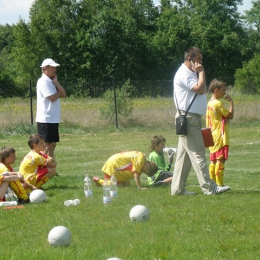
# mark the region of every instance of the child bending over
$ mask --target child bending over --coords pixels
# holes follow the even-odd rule
[[[232,98],[226,93],[227,84],[219,80],[215,79],[210,83],[209,92],[211,92],[212,96],[208,103],[207,107],[206,116],[206,126],[211,129],[214,142],[214,146],[209,147],[210,151],[210,162],[209,171],[211,179],[215,181],[218,186],[224,186],[223,182],[224,174],[224,162],[228,159],[229,143],[229,119],[233,119],[234,115],[234,107]],[[225,109],[221,100],[222,97],[229,102],[229,110]]]
[[[28,144],[31,150],[23,159],[20,165],[19,171],[24,177],[27,182],[33,185],[38,188],[45,184],[48,180],[56,174],[56,166],[57,164],[53,158],[43,153],[45,147],[44,140],[42,136],[37,134],[32,134],[28,140]]]
[[[143,171],[147,176],[152,176],[158,171],[158,167],[155,163],[148,161],[143,153],[138,151],[130,151],[118,153],[112,156],[107,160],[102,169],[104,173],[104,178],[109,180],[114,173],[115,178],[116,176],[118,186],[130,186],[130,179],[135,179],[136,184],[138,188],[142,189],[146,189],[141,186],[140,176]],[[96,175],[93,179],[97,186],[101,186],[105,180],[99,179]]]

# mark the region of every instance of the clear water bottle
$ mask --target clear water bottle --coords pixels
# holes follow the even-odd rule
[[[91,185],[91,180],[87,174],[84,179],[84,190],[86,198],[92,198],[93,196]]]
[[[103,184],[103,203],[106,204],[110,203],[111,202],[110,191],[110,182],[109,180],[105,180]]]
[[[113,175],[115,174],[113,174],[110,180],[110,194],[111,198],[116,198],[118,194],[117,185],[117,180],[115,176]]]
[[[6,201],[17,201],[17,198],[13,191],[9,186],[7,189],[7,191],[5,195]]]

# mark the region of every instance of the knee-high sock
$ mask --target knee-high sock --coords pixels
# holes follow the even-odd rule
[[[218,186],[223,186],[224,170],[224,164],[218,161],[216,164],[215,171],[216,178],[216,182]]]
[[[210,177],[212,180],[216,182],[215,167],[216,165],[214,163],[210,163],[209,167],[209,171]]]
[[[49,178],[45,176],[41,178],[39,182],[38,180],[35,186],[38,188],[39,188],[46,183],[49,179]]]
[[[26,191],[23,186],[19,180],[15,181],[10,181],[9,184],[12,189],[18,198],[25,200],[27,200],[29,198],[26,192]]]

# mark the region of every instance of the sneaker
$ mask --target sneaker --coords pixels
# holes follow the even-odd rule
[[[17,204],[26,204],[30,203],[30,200],[28,199],[26,200],[19,198],[17,202],[19,203]]]
[[[207,196],[208,195],[215,195],[223,193],[229,190],[231,188],[228,186],[223,186],[225,187],[221,186],[217,186],[217,187],[212,190],[213,191],[208,192]]]
[[[191,192],[187,190],[184,190],[186,191],[182,194],[185,195],[195,195],[195,192]]]
[[[94,176],[92,180],[93,180],[93,181],[96,185],[97,186],[99,187],[102,186],[103,179],[102,181],[99,177],[95,176]]]

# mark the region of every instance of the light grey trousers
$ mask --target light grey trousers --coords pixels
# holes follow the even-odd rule
[[[201,188],[204,194],[210,192],[217,187],[216,183],[210,179],[205,152],[204,142],[203,141],[201,131],[202,125],[202,121],[200,115],[189,113],[187,115],[187,136],[179,136],[178,146],[175,165],[173,177],[171,185],[171,195],[180,195],[185,193],[185,188],[186,182],[192,165],[195,171]],[[178,116],[178,113],[175,115]]]

